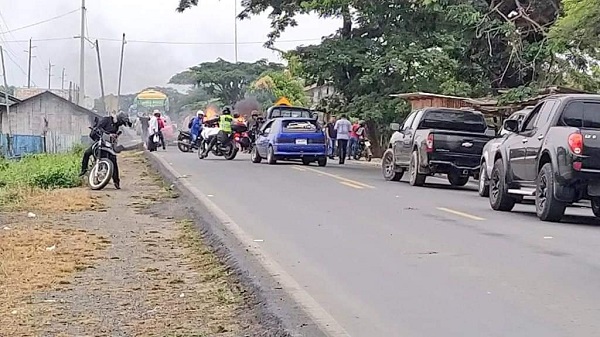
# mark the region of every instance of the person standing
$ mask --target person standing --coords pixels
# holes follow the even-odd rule
[[[330,119],[329,123],[326,124],[326,133],[329,145],[328,151],[330,159],[334,159],[336,146],[337,133],[335,129],[336,117],[332,115]]]
[[[352,124],[350,132],[350,137],[348,145],[348,159],[350,159],[354,157],[357,151],[359,138],[357,134],[357,132],[360,126],[359,125],[358,121],[354,121]]]
[[[350,134],[352,127],[351,122],[347,119],[345,115],[342,115],[339,120],[335,122],[334,129],[336,132],[336,136],[339,155],[339,164],[344,164],[347,155],[348,143],[350,138]]]
[[[163,150],[166,150],[166,146],[164,136],[162,131],[165,127],[165,121],[164,117],[162,117],[160,112],[157,110],[155,110],[155,113],[159,112],[158,113],[157,119],[158,125],[158,134],[160,141],[162,145]]]

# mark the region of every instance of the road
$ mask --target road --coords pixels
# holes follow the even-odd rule
[[[412,187],[406,182],[385,182],[381,176],[379,168],[361,164],[329,165],[324,168],[283,163],[273,166],[251,163],[247,156],[241,156],[232,161],[211,157],[202,161],[194,154],[179,153],[173,146],[167,152],[158,152],[170,165],[210,198],[249,234],[352,336],[413,336],[426,337],[449,336],[473,337],[508,336],[515,337],[600,336],[600,223],[591,217],[591,209],[570,208],[565,222],[557,224],[539,222],[535,215],[533,204],[517,205],[512,213],[492,212],[487,200],[477,195],[475,186],[453,189],[442,178],[429,178],[427,187]]]

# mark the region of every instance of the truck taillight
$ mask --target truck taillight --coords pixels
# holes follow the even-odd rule
[[[428,134],[426,142],[426,152],[433,152],[434,146],[434,136],[431,132],[430,134]]]
[[[570,149],[572,153],[578,155],[582,154],[583,150],[583,136],[579,133],[573,133],[569,135],[568,140],[568,144]]]

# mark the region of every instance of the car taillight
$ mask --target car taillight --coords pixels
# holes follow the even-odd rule
[[[582,154],[583,150],[583,136],[579,133],[573,133],[569,135],[568,140],[568,144],[570,149],[572,153],[578,155]]]
[[[433,152],[434,146],[434,135],[430,133],[431,134],[428,134],[426,142],[426,152]]]

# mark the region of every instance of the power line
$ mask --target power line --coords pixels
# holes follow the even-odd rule
[[[127,43],[154,44],[177,45],[232,45],[236,42],[203,42],[181,41],[163,41],[141,40],[129,40],[128,38]],[[274,41],[278,43],[313,42],[320,41],[323,39],[321,38],[310,38],[306,39],[301,39],[279,40]],[[54,38],[32,39],[33,42],[60,41],[69,40],[73,40],[73,37],[58,37]],[[122,39],[108,38],[99,38],[89,37],[90,40],[96,40],[110,42],[122,42]],[[237,44],[251,45],[256,44],[264,44],[266,41],[242,41]],[[8,43],[28,43],[30,40],[12,40],[4,42]]]
[[[71,14],[79,11],[80,10],[78,7],[77,9],[48,19],[31,24],[17,28],[5,32],[1,32],[0,35],[3,35],[17,31],[18,31],[32,27],[46,23],[51,21],[56,20]]]

